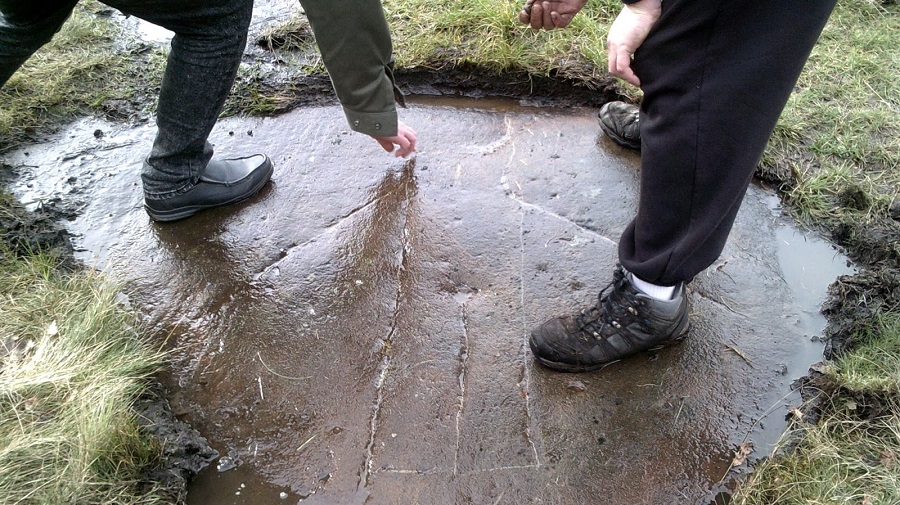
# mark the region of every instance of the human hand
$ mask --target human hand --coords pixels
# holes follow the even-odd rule
[[[652,27],[660,17],[662,0],[641,0],[635,3],[625,5],[611,26],[607,39],[608,69],[610,73],[640,88],[640,80],[631,67],[632,56],[639,46],[643,43]]]
[[[567,27],[574,17],[586,4],[587,0],[528,0],[519,14],[518,18],[521,23],[528,24],[534,29],[544,29],[548,30]]]
[[[396,157],[401,157],[405,158],[415,151],[416,139],[416,132],[411,128],[403,123],[402,121],[398,121],[397,135],[388,137],[372,136],[381,146],[384,150],[390,153],[393,152]],[[395,152],[395,145],[397,148]]]

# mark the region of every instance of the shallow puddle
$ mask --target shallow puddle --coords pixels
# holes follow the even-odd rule
[[[752,186],[721,259],[692,283],[692,332],[683,345],[619,362],[595,374],[557,374],[534,364],[527,346],[528,331],[548,317],[582,308],[608,283],[616,258],[616,240],[636,209],[638,154],[617,147],[599,134],[595,109],[533,109],[513,102],[416,99],[401,116],[420,133],[420,151],[412,162],[391,158],[367,137],[349,132],[338,107],[304,109],[273,118],[222,120],[211,135],[220,155],[267,151],[277,167],[272,184],[244,205],[207,212],[187,221],[163,225],[151,223],[143,211],[138,171],[155,132],[149,125],[135,128],[84,120],[44,143],[2,155],[22,173],[14,192],[34,206],[58,196],[80,211],[67,225],[76,236],[81,259],[128,283],[129,302],[172,349],[171,371],[164,377],[175,411],[203,433],[235,469],[219,472],[214,464],[191,485],[189,504],[400,503],[445,504],[593,503],[600,495],[609,503],[658,504],[708,502],[729,470],[737,447],[750,440],[754,457],[768,455],[782,430],[787,409],[797,405],[789,385],[822,356],[820,307],[828,284],[851,268],[828,243],[791,227],[770,191]]]

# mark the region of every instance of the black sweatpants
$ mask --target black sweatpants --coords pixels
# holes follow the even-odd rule
[[[642,166],[639,211],[620,238],[619,259],[625,268],[646,281],[667,286],[690,280],[716,260],[722,251],[743,198],[767,142],[804,65],[837,0],[663,0],[662,15],[634,56],[633,66],[642,83],[644,95],[641,107]]]

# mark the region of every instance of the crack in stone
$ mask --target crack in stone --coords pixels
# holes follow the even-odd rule
[[[531,446],[536,467],[540,467],[540,460],[536,445],[531,435],[531,427],[533,416],[530,400],[530,369],[528,365],[528,331],[523,317],[522,321],[524,338],[522,342],[521,354],[522,354],[520,374],[518,385],[523,394],[525,402],[525,413],[526,417],[524,430],[524,434],[527,441]],[[524,231],[524,210],[520,214],[520,228],[519,232],[520,244],[520,307],[522,314],[526,314],[525,305],[525,254]]]
[[[504,118],[505,131],[502,136],[498,139],[484,145],[472,146],[466,148],[465,151],[472,153],[486,155],[494,153],[512,141],[512,121],[508,116]]]
[[[572,225],[614,246],[618,246],[618,242],[609,238],[574,221],[564,216],[555,213],[538,205],[528,202],[511,192],[509,192],[507,196],[518,203],[524,208],[534,209],[542,213],[556,218]]]
[[[401,248],[401,257],[396,274],[397,282],[397,289],[395,297],[395,305],[391,321],[391,327],[382,342],[381,351],[381,361],[375,383],[376,395],[369,424],[369,440],[365,449],[363,462],[359,474],[357,492],[358,496],[368,496],[367,492],[369,476],[373,474],[373,467],[375,440],[378,428],[378,421],[381,411],[384,398],[384,384],[390,370],[392,362],[391,344],[397,328],[397,321],[399,317],[403,295],[403,273],[407,270],[410,248],[409,239],[410,233],[405,224],[409,221],[409,208],[407,211],[402,229]]]
[[[473,470],[461,473],[447,470],[424,470],[402,469],[391,468],[374,471],[371,473],[385,473],[407,475],[428,475],[459,476],[468,476],[494,472],[507,471],[537,469],[541,468],[539,464],[531,465],[512,465]]]
[[[458,377],[459,387],[459,403],[456,415],[456,444],[454,456],[453,475],[458,475],[458,461],[460,450],[461,436],[460,421],[465,406],[466,388],[466,380],[468,369],[468,351],[469,347],[468,318],[466,304],[462,303],[462,312],[463,334],[458,360],[460,364],[460,372]]]
[[[721,295],[712,295],[700,286],[692,286],[688,288],[689,292],[695,293],[700,297],[722,307],[733,314],[740,316],[746,319],[751,317],[747,314],[742,312],[732,307],[728,302],[727,298]]]
[[[325,225],[325,228],[319,233],[304,242],[300,244],[294,245],[284,250],[275,261],[265,267],[259,272],[251,277],[253,281],[258,281],[265,278],[269,273],[278,269],[280,264],[296,249],[305,247],[319,239],[319,238],[355,215],[369,208],[384,198],[389,196],[394,192],[388,192],[387,194],[373,197],[363,204],[338,217]]]

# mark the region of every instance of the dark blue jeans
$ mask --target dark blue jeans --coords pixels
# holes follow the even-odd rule
[[[160,91],[157,116],[158,133],[141,174],[146,198],[156,199],[170,197],[189,190],[196,184],[201,172],[212,157],[213,150],[207,138],[219,115],[233,83],[247,41],[247,31],[252,14],[253,0],[103,0],[105,4],[174,32],[169,56]],[[38,49],[49,41],[70,15],[78,0],[0,0],[0,87]]]

